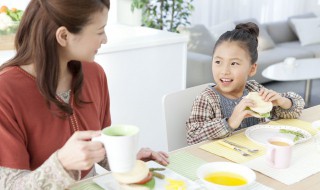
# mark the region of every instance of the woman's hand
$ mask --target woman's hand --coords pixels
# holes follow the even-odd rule
[[[102,131],[78,131],[73,134],[65,144],[58,152],[58,158],[61,163],[66,170],[86,170],[91,168],[94,163],[101,161],[105,157],[106,153],[102,143],[95,141],[91,141],[92,138],[100,135]]]
[[[164,166],[168,165],[169,163],[168,157],[169,157],[167,153],[161,151],[157,152],[153,151],[149,148],[141,148],[137,155],[137,159],[145,161],[154,160]]]
[[[252,117],[252,111],[245,108],[250,107],[254,107],[254,101],[253,101],[249,99],[243,98],[235,107],[233,111],[231,116],[229,117],[228,122],[229,126],[234,129],[238,128],[240,125],[243,119],[248,117]]]
[[[283,97],[278,93],[275,91],[268,89],[264,88],[259,91],[259,95],[262,96],[263,100],[267,101],[268,102],[272,102],[273,106],[279,106],[284,109],[288,109],[291,108],[292,104],[291,100],[287,98]]]

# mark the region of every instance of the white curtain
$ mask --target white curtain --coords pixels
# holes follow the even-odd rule
[[[1,0],[0,3],[0,7],[4,5],[11,9],[11,8],[15,8],[23,10],[25,9],[30,1],[31,0]]]
[[[234,20],[238,20],[250,18],[255,18],[261,23],[285,20],[290,16],[310,12],[320,12],[320,5],[319,7],[320,0],[195,0],[194,3],[195,9],[191,17],[191,25],[199,24],[203,24],[209,27],[221,23],[225,21]]]

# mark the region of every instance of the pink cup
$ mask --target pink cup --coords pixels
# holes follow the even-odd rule
[[[269,138],[267,142],[267,148],[266,159],[268,164],[272,167],[281,169],[288,168],[291,162],[292,150],[294,143],[292,140],[280,137],[272,137],[274,138]]]

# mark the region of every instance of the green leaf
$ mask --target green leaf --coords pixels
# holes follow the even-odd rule
[[[191,13],[194,8],[192,4],[193,0],[136,0],[132,0],[131,7],[131,11],[134,11],[135,8],[139,8],[143,10],[142,19],[142,25],[144,26],[171,31],[177,32],[177,27],[180,25],[190,25],[189,19],[191,15]]]
[[[154,189],[155,185],[155,180],[153,177],[150,181],[143,185],[144,186],[149,188],[150,189]]]
[[[270,112],[262,114],[261,115],[260,113],[261,117],[265,118],[269,118],[271,116],[270,113]]]

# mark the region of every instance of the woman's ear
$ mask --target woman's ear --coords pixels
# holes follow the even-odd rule
[[[56,38],[58,43],[63,47],[65,47],[67,45],[67,41],[69,33],[69,32],[66,27],[62,26],[60,27],[56,30]]]
[[[252,63],[249,73],[249,77],[251,77],[255,75],[257,70],[257,65],[255,62],[253,65]]]

